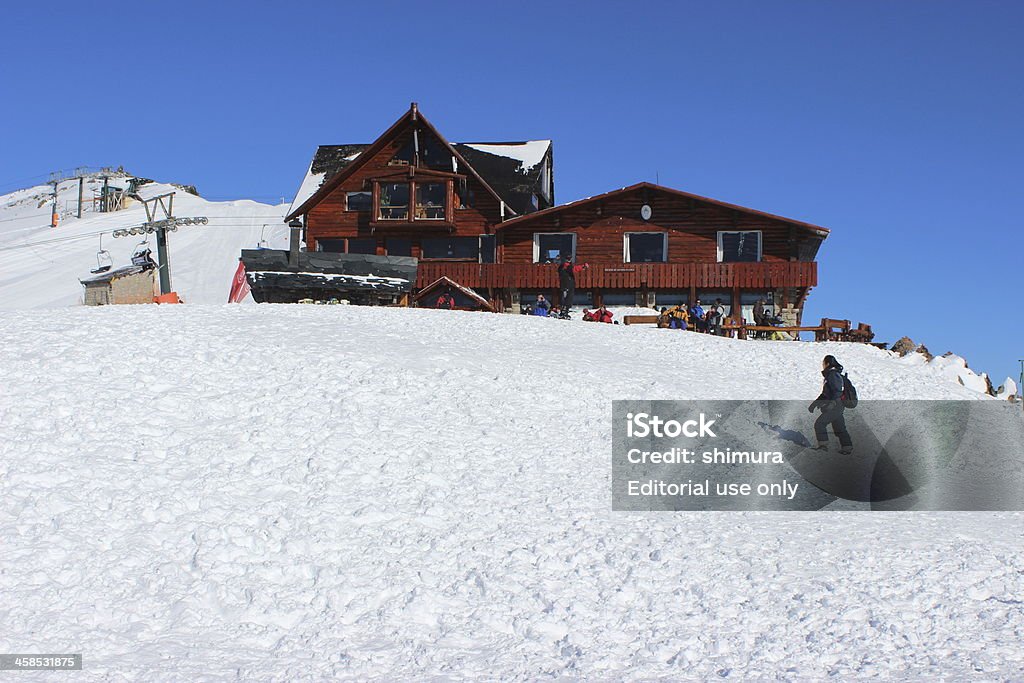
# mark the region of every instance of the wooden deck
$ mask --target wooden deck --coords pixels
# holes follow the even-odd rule
[[[709,288],[737,288],[812,287],[817,285],[817,262],[760,262],[762,263],[652,264],[592,264],[577,275],[577,289],[681,289],[690,287]],[[464,286],[478,288],[553,289],[558,287],[558,276],[554,264],[490,264],[419,261],[416,287],[424,287],[444,275]]]

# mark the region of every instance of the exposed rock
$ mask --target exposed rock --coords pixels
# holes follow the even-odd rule
[[[897,341],[892,345],[891,350],[897,353],[901,356],[905,356],[917,349],[918,345],[913,342],[909,337],[904,336]]]
[[[926,359],[926,360],[930,361],[935,357],[929,351],[926,346],[922,344],[916,348],[916,352],[922,354]]]

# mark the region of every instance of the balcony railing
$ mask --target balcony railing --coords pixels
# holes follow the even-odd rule
[[[688,264],[641,263],[633,264],[592,264],[576,276],[577,289],[684,289],[692,286],[700,288],[742,288],[813,287],[817,285],[817,262],[760,262],[756,263],[710,263]],[[467,287],[485,288],[545,289],[557,287],[559,280],[555,264],[490,264],[419,261],[417,287],[424,287],[443,275]]]

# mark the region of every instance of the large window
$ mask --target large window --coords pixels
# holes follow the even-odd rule
[[[331,238],[316,240],[316,250],[322,252],[328,252],[358,254],[376,254],[376,240],[373,238]]]
[[[634,232],[624,234],[624,245],[623,262],[628,263],[667,262],[667,233],[659,232]]]
[[[444,220],[446,216],[445,212],[447,201],[445,183],[416,183],[415,188],[416,203],[415,214],[415,219]]]
[[[733,262],[756,262],[761,260],[761,231],[737,231],[733,232],[719,231],[718,236],[718,261],[726,263]]]
[[[444,221],[449,218],[450,211],[449,200],[451,181],[433,179],[428,181],[396,182],[381,182],[376,185],[378,206],[376,214],[379,221]]]
[[[496,262],[496,235],[479,235],[479,243],[480,247],[479,258],[480,263],[488,264],[492,264]]]
[[[348,253],[353,254],[357,254],[372,255],[376,254],[376,240],[373,238],[350,238],[348,241]]]
[[[345,253],[345,239],[316,239],[316,250],[322,252],[326,252]]]
[[[421,241],[421,251],[423,259],[477,260],[479,256],[479,237],[447,237],[445,238],[426,238]]]
[[[410,188],[408,183],[380,183],[379,216],[380,220],[407,220],[409,216],[409,208]]]
[[[387,254],[389,256],[412,256],[412,241],[408,239],[392,238],[388,238],[385,243]]]
[[[372,192],[364,191],[346,192],[346,210],[351,211],[368,211],[372,209]]]
[[[534,233],[534,262],[541,263],[557,262],[564,255],[575,257],[576,234],[572,233]]]

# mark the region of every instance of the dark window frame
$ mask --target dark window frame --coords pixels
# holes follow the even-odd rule
[[[383,179],[373,182],[373,221],[390,224],[411,223],[451,223],[453,215],[452,211],[453,195],[452,180],[447,178],[432,178],[428,177],[424,180],[413,179],[397,181]],[[420,218],[416,216],[416,196],[418,184],[429,185],[443,185],[445,195],[443,207],[444,211],[444,216],[440,218]],[[382,185],[406,185],[409,189],[409,202],[406,207],[407,215],[403,218],[384,218],[380,209],[389,207],[381,207],[381,189]]]
[[[354,190],[352,191],[346,191],[345,196],[345,212],[369,212],[373,210],[373,192],[365,190]],[[350,202],[350,198],[352,194],[368,195],[368,205],[364,208],[352,208]]]
[[[420,260],[427,261],[449,261],[472,262],[478,262],[480,251],[479,236],[448,236],[444,237],[425,237],[420,240]],[[432,256],[426,256],[427,242],[440,242],[442,241],[451,242],[455,240],[467,241],[472,240],[476,246],[476,254],[471,256],[446,256],[442,257]]]
[[[669,260],[668,247],[668,233],[664,231],[628,231],[623,234],[623,263],[667,263]],[[631,235],[656,235],[661,237],[662,243],[662,259],[653,261],[634,260],[630,247],[629,240]]]
[[[552,258],[545,257],[541,249],[541,242],[540,237],[545,236],[555,236],[553,235],[563,236],[567,235],[571,237],[571,254],[575,259],[578,242],[578,238],[576,232],[559,231],[561,232],[533,232],[533,263],[547,263],[552,261]]]
[[[717,262],[722,263],[742,263],[761,262],[763,259],[763,231],[759,229],[751,230],[721,230],[717,232]],[[723,240],[724,235],[736,235],[739,234],[757,234],[757,254],[756,259],[752,260],[738,259],[726,259],[726,255]]]

